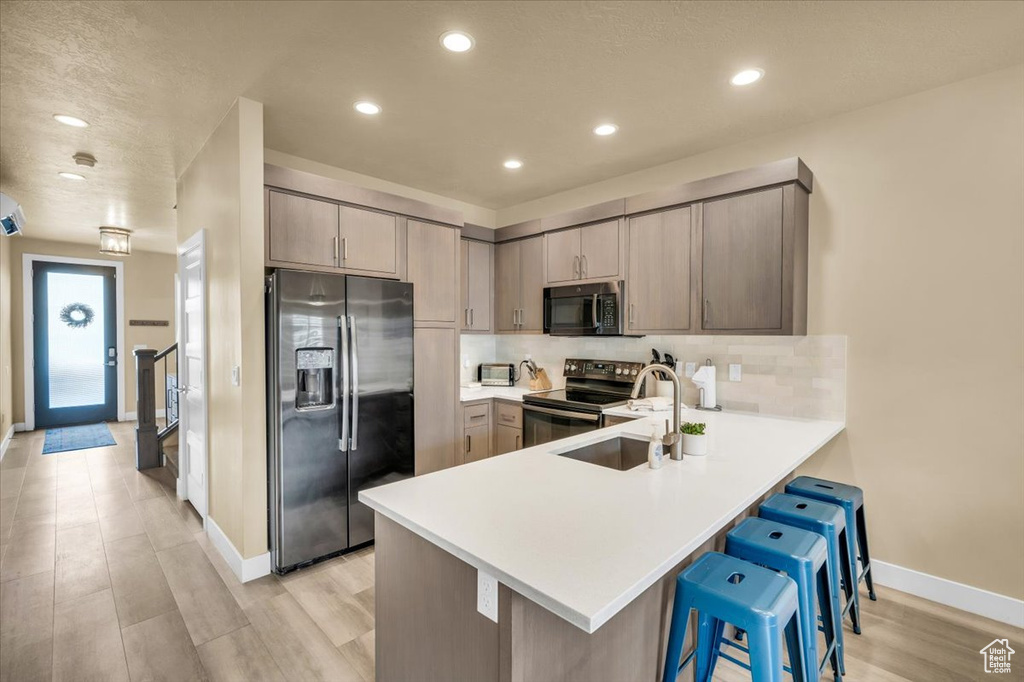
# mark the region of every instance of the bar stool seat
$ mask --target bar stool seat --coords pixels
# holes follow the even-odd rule
[[[835,681],[840,682],[843,669],[836,640],[836,628],[841,626],[839,613],[833,611],[832,586],[827,559],[827,543],[820,534],[760,518],[751,517],[744,520],[727,534],[726,554],[784,573],[795,581],[798,589],[801,628],[804,657],[804,668],[812,679],[818,679],[824,667],[831,661]],[[821,611],[822,629],[825,635],[826,649],[822,663],[818,656],[818,607]]]
[[[781,639],[784,632],[794,681],[803,682],[807,678],[804,673],[798,602],[798,590],[794,580],[773,571],[714,551],[702,556],[678,576],[663,677],[663,682],[675,682],[679,671],[696,657],[695,682],[707,682],[712,678],[718,658],[722,656],[750,670],[754,682],[782,682],[784,669]],[[724,626],[727,622],[747,630],[749,646],[749,666],[721,652]],[[691,608],[698,611],[697,647],[694,654],[680,665]]]
[[[861,569],[857,579],[858,583],[865,582],[871,601],[877,601],[873,585],[865,515],[863,490],[858,487],[828,480],[807,476],[800,476],[786,485],[785,492],[838,505],[844,509],[848,529],[853,529],[850,538],[859,550]]]
[[[825,538],[828,549],[828,563],[834,569],[829,572],[833,582],[833,600],[838,602],[841,588],[846,599],[845,606],[837,610],[841,614],[840,621],[849,613],[855,634],[861,633],[857,592],[853,578],[855,574],[855,558],[850,554],[844,510],[840,506],[829,503],[784,493],[776,493],[760,505],[758,515],[763,518],[820,534]],[[837,629],[841,661],[845,660],[843,631],[841,627]]]

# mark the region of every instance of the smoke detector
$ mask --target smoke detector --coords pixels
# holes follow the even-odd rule
[[[89,167],[94,167],[96,163],[95,157],[90,154],[79,152],[72,156],[77,165]]]

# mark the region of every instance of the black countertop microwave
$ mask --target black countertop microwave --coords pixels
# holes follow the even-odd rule
[[[544,333],[557,336],[620,336],[624,334],[623,294],[624,282],[620,281],[550,287],[544,288]]]

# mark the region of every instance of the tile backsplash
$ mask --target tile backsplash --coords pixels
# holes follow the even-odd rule
[[[717,398],[723,409],[786,416],[843,420],[846,412],[846,336],[836,335],[794,337],[744,336],[648,336],[640,338],[576,338],[539,335],[462,335],[462,355],[469,358],[470,369],[462,368],[462,382],[475,379],[476,365],[482,362],[520,362],[528,353],[538,365],[545,368],[556,388],[565,384],[561,368],[566,357],[650,362],[652,348],[671,353],[679,362],[694,362],[699,365],[710,359],[717,369]],[[685,403],[694,405],[698,399],[697,388],[686,378],[681,376]],[[743,368],[741,382],[729,382],[729,364],[740,364]],[[528,385],[528,376],[524,375],[519,384]]]

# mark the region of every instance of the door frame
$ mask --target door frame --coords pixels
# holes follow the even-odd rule
[[[117,421],[125,421],[125,363],[127,359],[125,351],[124,284],[124,261],[112,260],[87,259],[39,254],[24,253],[22,262],[23,296],[24,391],[25,431],[35,430],[35,400],[34,371],[35,367],[34,338],[34,294],[32,276],[33,262],[43,262],[110,267],[115,268],[115,296],[117,367]]]
[[[180,383],[182,359],[185,355],[182,333],[185,325],[184,294],[185,281],[182,255],[197,248],[199,253],[198,264],[202,287],[200,302],[202,323],[199,344],[202,352],[203,392],[202,401],[204,414],[202,436],[206,458],[204,495],[206,512],[202,516],[205,530],[210,511],[209,501],[210,491],[209,458],[208,386],[207,307],[208,291],[206,273],[206,246],[205,229],[199,229],[196,233],[177,246],[176,288],[175,292],[176,340],[178,347],[176,358],[179,365],[177,369],[177,378]],[[188,411],[181,408],[181,394],[179,394],[178,418],[179,422],[178,436],[179,444],[178,478],[176,484],[177,496],[183,500],[189,499],[187,478],[189,451],[184,441],[187,437],[188,429]]]

